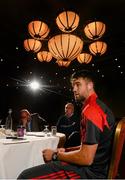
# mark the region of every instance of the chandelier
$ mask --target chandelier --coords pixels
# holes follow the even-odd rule
[[[61,13],[56,17],[56,22],[57,26],[62,33],[61,32],[58,34],[48,38],[47,40],[47,37],[50,31],[49,27],[48,26],[45,22],[39,20],[31,21],[28,25],[28,31],[30,35],[32,38],[24,40],[24,47],[26,51],[30,51],[36,53],[37,53],[37,59],[41,62],[49,62],[53,59],[56,59],[56,63],[60,66],[68,67],[72,62],[73,61],[77,59],[79,63],[83,63],[88,64],[92,59],[93,55],[95,56],[99,56],[103,55],[106,51],[108,45],[104,42],[99,40],[104,34],[106,29],[106,25],[103,22],[99,21],[95,21],[88,24],[84,27],[83,32],[90,42],[89,47],[89,52],[85,52],[84,50],[84,46],[85,42],[82,37],[83,37],[83,33],[81,37],[80,37],[73,33],[77,28],[80,20],[79,15],[72,11],[65,11]],[[43,45],[46,40],[48,44],[48,48],[45,50],[42,45]]]

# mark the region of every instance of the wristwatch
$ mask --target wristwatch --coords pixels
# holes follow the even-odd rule
[[[54,154],[53,152],[52,159],[54,161],[58,160],[58,156],[56,152]]]

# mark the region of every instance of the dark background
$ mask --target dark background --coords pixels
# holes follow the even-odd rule
[[[0,3],[0,118],[2,118],[4,123],[9,108],[12,108],[14,121],[18,121],[18,113],[21,108],[26,108],[32,112],[37,112],[49,122],[51,123],[55,123],[60,115],[64,112],[64,106],[66,102],[70,101],[74,102],[69,81],[69,77],[75,70],[84,69],[88,69],[94,71],[97,76],[97,91],[100,97],[112,110],[117,118],[124,116],[125,112],[125,93],[124,95],[125,89],[125,0],[74,0],[24,0],[1,0]],[[64,10],[71,10],[76,12],[80,17],[80,22],[78,28],[72,33],[81,37],[85,43],[84,48],[87,52],[90,41],[84,36],[83,28],[88,22],[96,19],[103,21],[106,25],[106,31],[104,35],[101,39],[107,43],[108,47],[107,52],[100,57],[93,56],[92,62],[88,64],[79,64],[75,59],[68,68],[58,67],[54,59],[49,63],[40,63],[36,58],[36,54],[26,52],[23,46],[23,42],[26,38],[30,38],[27,28],[29,22],[35,20],[41,20],[46,23],[47,23],[51,31],[48,38],[55,34],[61,33],[56,26],[55,20],[58,14]],[[39,80],[43,85],[43,90],[37,92],[33,92],[27,87],[27,83],[35,78]],[[47,47],[47,42],[44,40],[42,48],[44,51]],[[76,110],[80,107],[76,106]]]

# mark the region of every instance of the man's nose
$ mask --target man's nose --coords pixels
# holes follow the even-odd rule
[[[74,84],[73,88],[73,92],[76,92],[77,90],[77,88]]]

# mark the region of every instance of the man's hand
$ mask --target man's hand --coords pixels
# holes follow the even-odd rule
[[[55,151],[54,151],[50,149],[46,149],[42,151],[44,160],[46,161],[44,162],[48,162],[52,160],[52,156]]]
[[[65,152],[65,148],[58,148],[57,151],[53,151],[52,149],[46,149],[42,151],[44,160],[46,161],[44,162],[48,162],[52,160],[52,157],[55,152],[60,153],[61,153]]]

